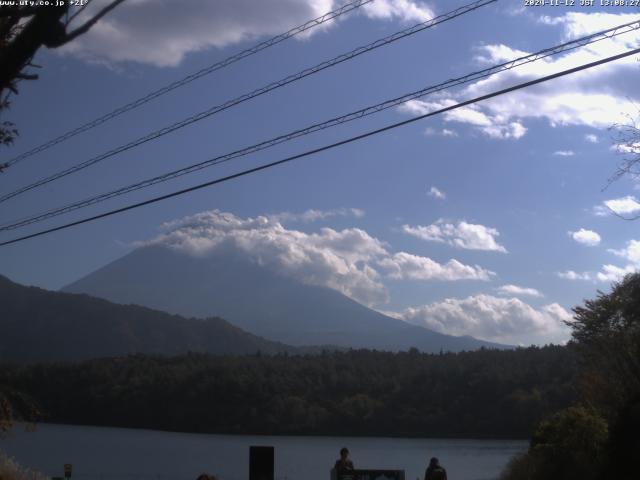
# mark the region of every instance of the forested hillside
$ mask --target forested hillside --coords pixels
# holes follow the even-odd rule
[[[485,350],[454,354],[422,354],[414,349],[408,352],[392,353],[362,350],[303,356],[280,355],[268,356],[221,357],[193,354],[171,358],[144,356],[98,360],[69,364],[54,364],[0,368],[0,382],[31,395],[46,415],[45,421],[200,432],[286,434],[375,435],[433,437],[527,437],[535,423],[545,415],[569,404],[573,399],[572,381],[575,370],[573,355],[566,347],[551,346],[507,351]]]
[[[34,287],[25,287],[0,276],[0,361],[26,362],[31,361],[77,360],[101,357],[110,357],[135,353],[148,353],[174,355],[194,351],[221,354],[246,354],[260,351],[270,353],[297,350],[291,347],[250,334],[220,318],[191,319],[135,305],[120,305],[85,295],[53,292]]]

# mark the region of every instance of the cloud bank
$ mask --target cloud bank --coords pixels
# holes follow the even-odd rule
[[[479,266],[464,264],[455,259],[440,263],[430,258],[416,255],[406,252],[392,252],[388,244],[372,236],[361,228],[348,228],[340,230],[325,227],[311,233],[285,227],[281,221],[306,221],[322,219],[339,214],[362,216],[363,212],[356,209],[339,209],[328,211],[310,210],[301,214],[284,213],[252,218],[243,218],[216,210],[204,212],[162,225],[163,232],[155,238],[138,245],[161,244],[197,256],[204,256],[217,253],[238,254],[265,267],[308,284],[324,286],[334,289],[366,305],[386,303],[390,297],[382,280],[447,281],[472,280],[487,281],[495,274]]]
[[[632,56],[615,62],[563,77],[561,81],[552,81],[488,100],[482,103],[448,112],[443,115],[444,121],[466,124],[486,136],[496,139],[519,139],[527,132],[526,121],[530,119],[545,119],[553,126],[571,125],[606,128],[616,123],[624,123],[627,115],[637,114],[633,99],[628,98],[628,89],[623,88],[637,67],[637,62]],[[640,39],[640,33],[635,31],[604,41],[598,42],[559,56],[550,57],[497,74],[473,83],[454,94],[436,95],[427,100],[413,100],[403,105],[400,110],[412,114],[422,114],[530,80],[601,59],[636,47]],[[540,22],[555,30],[560,29],[561,41],[553,40],[553,35],[549,35],[549,46],[625,23],[637,20],[636,14],[570,12],[557,17],[543,17]],[[502,43],[478,46],[475,61],[483,66],[505,62],[528,54]],[[586,141],[594,142],[598,138],[592,135]]]
[[[495,251],[503,253],[507,253],[505,247],[499,244],[496,239],[499,235],[498,230],[479,224],[473,224],[462,221],[455,223],[448,223],[441,219],[430,225],[426,226],[417,226],[403,225],[402,231],[407,234],[426,241],[445,243],[461,249],[474,250]]]
[[[523,338],[546,339],[541,341],[561,343],[567,341],[569,334],[568,329],[563,322],[572,320],[571,314],[555,302],[537,309],[516,298],[503,298],[480,294],[462,298],[448,298],[442,301],[416,307],[410,307],[395,316],[412,324],[423,326],[445,334],[462,335],[471,335],[478,338],[505,343],[518,344]]]
[[[161,67],[174,67],[180,64],[187,54],[214,48],[220,48],[246,41],[252,41],[279,34],[335,9],[347,2],[332,0],[189,0],[128,0],[103,19],[78,41],[66,45],[62,51],[87,60],[102,62],[134,62]],[[357,10],[359,14],[373,19],[384,20],[395,19],[404,22],[421,22],[433,17],[433,11],[422,2],[410,0],[377,0]],[[92,0],[89,8],[79,16],[77,22],[81,23],[105,4],[107,0]],[[298,38],[304,38],[331,27],[337,21],[330,21],[303,34]]]

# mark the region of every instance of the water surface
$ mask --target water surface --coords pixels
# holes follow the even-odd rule
[[[367,437],[315,437],[222,435],[179,433],[145,430],[41,424],[34,433],[25,432],[19,426],[9,438],[0,439],[0,448],[23,464],[40,470],[49,475],[62,476],[63,463],[73,463],[73,479],[82,480],[118,479],[123,480],[195,480],[199,473],[206,472],[218,475],[219,480],[248,480],[248,454],[250,445],[270,445],[275,447],[275,467],[277,480],[329,480],[329,471],[343,445],[349,448],[356,468],[404,469],[408,480],[422,479],[428,458],[435,455],[447,469],[449,480],[482,480],[495,479],[512,456],[526,449],[528,442],[517,440],[416,439]]]

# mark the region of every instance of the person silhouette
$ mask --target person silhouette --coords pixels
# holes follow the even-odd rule
[[[197,478],[197,480],[217,480],[217,479],[215,475],[211,475],[206,473],[201,473]]]
[[[447,475],[446,471],[440,464],[438,458],[432,457],[427,468],[425,472],[424,480],[447,480]]]
[[[335,463],[334,467],[338,480],[343,475],[347,475],[352,473],[354,469],[353,463],[349,457],[350,451],[344,446],[340,451],[340,457]]]

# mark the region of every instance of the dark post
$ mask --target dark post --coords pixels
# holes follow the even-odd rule
[[[274,446],[250,446],[249,473],[249,480],[274,480]]]

